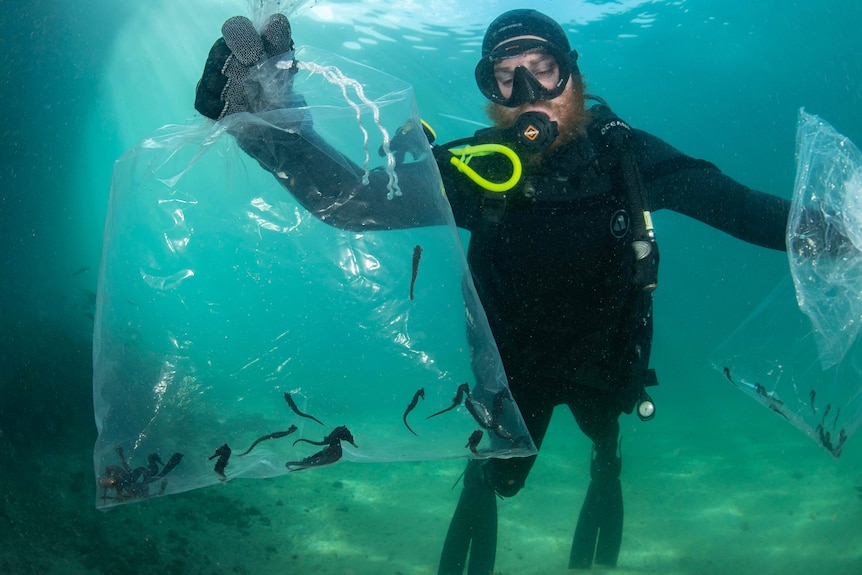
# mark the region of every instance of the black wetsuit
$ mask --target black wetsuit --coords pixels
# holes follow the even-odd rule
[[[487,194],[448,162],[450,155],[440,147],[435,153],[457,225],[472,232],[468,256],[472,275],[502,357],[510,387],[536,445],[540,447],[555,406],[567,404],[583,432],[594,442],[598,464],[591,469],[593,480],[604,475],[618,486],[619,460],[616,455],[620,413],[633,409],[641,376],[647,372],[651,331],[651,297],[634,284],[630,221],[634,215],[630,194],[621,178],[617,155],[606,153],[588,137],[580,137],[558,148],[535,167],[525,167],[525,178],[500,201],[500,195]],[[237,135],[241,145],[286,184],[299,202],[324,221],[341,228],[357,230],[393,229],[443,223],[437,205],[414,194],[386,201],[384,172],[372,172],[370,187],[359,183],[359,170],[327,146],[309,129],[292,127],[304,135],[257,133],[255,127]],[[784,251],[789,201],[749,189],[724,175],[712,164],[686,156],[652,135],[634,129],[629,140],[650,210],[672,209],[751,243]],[[512,496],[521,488],[536,458],[490,460],[483,471],[485,483],[501,495]],[[497,165],[494,159],[475,158],[470,166],[493,181],[507,178],[508,167]],[[406,163],[397,168],[403,187],[408,190],[411,178],[429,177],[419,164]],[[453,561],[453,572],[460,572],[460,559]],[[486,564],[493,565],[492,542]]]
[[[554,406],[567,403],[584,433],[594,441],[598,452],[616,450],[619,414],[632,409],[647,366],[651,333],[651,298],[633,284],[630,220],[635,216],[613,154],[601,153],[589,138],[579,138],[550,154],[539,167],[533,168],[503,206],[448,165],[441,163],[445,186],[458,226],[472,231],[469,253],[470,268],[502,357],[512,391],[537,446],[541,445]],[[750,243],[783,251],[789,201],[746,188],[720,172],[713,164],[686,156],[652,135],[634,129],[630,140],[651,211],[669,209],[692,217]],[[488,472],[497,492],[508,496],[521,488],[534,459],[493,461],[491,467],[507,468],[498,479]]]

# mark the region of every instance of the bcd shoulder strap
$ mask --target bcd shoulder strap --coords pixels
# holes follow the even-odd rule
[[[624,187],[634,214],[632,225],[633,240],[631,244],[635,257],[634,282],[639,289],[650,291],[656,290],[659,258],[659,253],[651,218],[646,190],[634,157],[631,126],[614,114],[608,106],[602,103],[589,108],[594,119],[588,128],[588,134],[599,155],[609,156],[615,159],[621,171]]]
[[[631,245],[634,252],[634,284],[638,292],[630,303],[633,308],[629,311],[635,319],[631,340],[633,344],[632,385],[624,399],[624,411],[629,414],[636,406],[638,416],[645,421],[653,418],[656,406],[644,388],[659,384],[654,369],[649,368],[652,333],[652,293],[657,286],[659,253],[648,205],[648,196],[634,154],[631,138],[632,130],[628,124],[614,114],[608,106],[603,102],[590,108],[593,118],[588,130],[588,134],[599,155],[614,159],[621,170],[624,184],[634,214],[632,228],[633,238]]]

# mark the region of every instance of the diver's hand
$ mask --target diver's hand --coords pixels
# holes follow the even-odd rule
[[[217,40],[210,50],[201,78],[196,87],[195,109],[205,116],[217,121],[227,115],[248,110],[249,102],[244,85],[244,81],[250,69],[266,59],[280,55],[293,49],[290,24],[287,18],[283,14],[277,13],[270,17],[259,35],[249,19],[238,15],[227,20],[222,27],[222,37]]]
[[[801,211],[795,221],[791,222],[793,228],[789,236],[788,248],[795,257],[805,260],[820,260],[832,262],[839,262],[857,254],[857,249],[847,232],[846,226],[841,213],[829,213],[822,210],[810,208]]]

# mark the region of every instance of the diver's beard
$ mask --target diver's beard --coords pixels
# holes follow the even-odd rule
[[[511,127],[522,114],[528,111],[543,111],[557,118],[558,135],[552,144],[545,150],[538,154],[531,154],[530,163],[537,162],[545,156],[576,137],[585,135],[590,119],[590,113],[584,108],[583,90],[568,89],[552,100],[532,102],[515,108],[511,108],[489,102],[486,107],[486,113],[496,127],[505,128]]]

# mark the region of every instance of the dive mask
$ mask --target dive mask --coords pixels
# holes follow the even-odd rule
[[[552,100],[563,92],[572,73],[579,73],[577,66],[577,52],[573,50],[568,54],[544,40],[530,38],[506,42],[481,59],[475,68],[475,77],[479,88],[483,95],[494,103],[513,108],[530,102]],[[551,87],[547,87],[540,82],[530,70],[523,66],[519,66],[514,70],[512,78],[512,91],[508,97],[502,95],[494,69],[496,64],[508,58],[518,56],[534,50],[549,55],[555,61],[557,73],[554,83]]]

